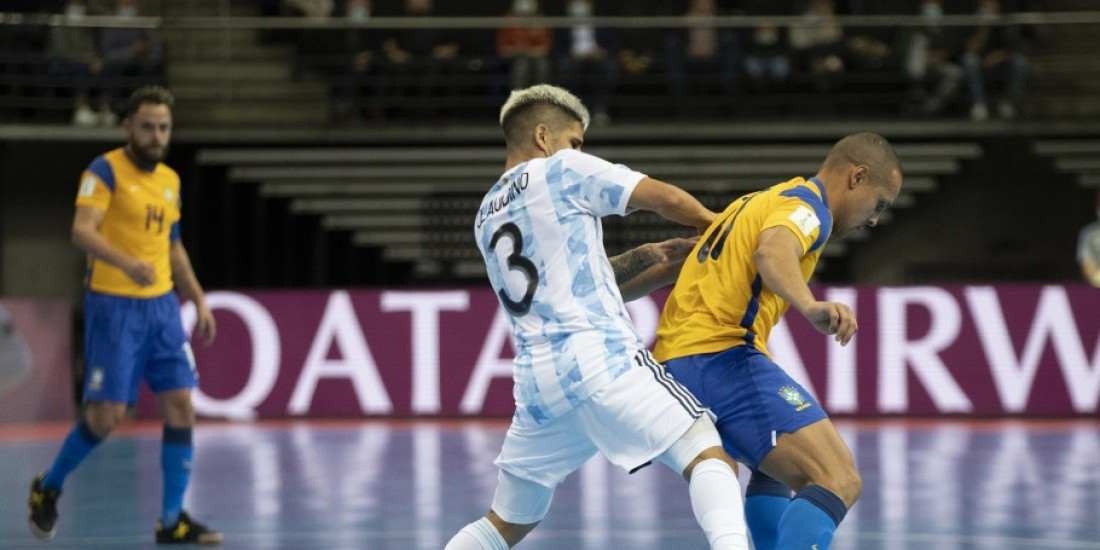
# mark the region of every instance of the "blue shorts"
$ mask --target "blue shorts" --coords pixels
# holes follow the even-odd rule
[[[716,424],[725,449],[731,457],[755,470],[773,447],[779,434],[789,433],[828,417],[826,413],[815,399],[766,355],[751,346],[738,346],[722,352],[683,357],[670,360],[665,363],[667,369],[677,381],[690,390],[716,417]]]
[[[133,404],[137,402],[139,382],[143,378],[155,393],[177,389],[195,387],[197,379],[192,352],[182,326],[178,299],[173,292],[154,298],[132,298],[89,292],[85,293],[84,325],[85,345],[84,401],[106,401]]]

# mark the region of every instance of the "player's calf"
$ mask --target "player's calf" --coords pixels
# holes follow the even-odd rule
[[[689,483],[689,493],[694,514],[712,549],[745,550],[749,548],[739,483],[736,472],[736,465],[723,450],[717,430],[707,415],[698,419],[685,434],[657,459],[686,478]]]

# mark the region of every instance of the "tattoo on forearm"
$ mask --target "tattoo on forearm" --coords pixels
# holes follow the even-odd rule
[[[657,263],[660,259],[653,252],[643,247],[639,247],[628,251],[614,257],[610,258],[617,284],[623,284],[629,281]]]

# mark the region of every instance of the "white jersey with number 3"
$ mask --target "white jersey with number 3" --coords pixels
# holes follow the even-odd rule
[[[483,198],[475,223],[475,238],[485,262],[489,280],[504,309],[510,314],[516,350],[514,377],[517,414],[526,415],[539,424],[562,415],[632,367],[635,352],[644,347],[629,318],[603,245],[602,216],[627,214],[627,202],[643,174],[569,148],[546,158],[532,159],[505,172]]]

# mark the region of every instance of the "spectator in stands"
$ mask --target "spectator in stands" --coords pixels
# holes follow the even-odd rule
[[[296,54],[293,60],[292,73],[293,80],[301,80],[306,71],[325,73],[331,70],[333,61],[330,56],[341,38],[339,34],[326,29],[306,28],[286,31],[286,36],[295,44]],[[333,0],[287,0],[286,9],[287,16],[308,18],[319,22],[329,20],[334,14],[335,6]]]
[[[50,29],[48,55],[49,59],[48,74],[52,77],[62,80],[64,87],[73,89],[74,97],[74,108],[72,116],[72,124],[80,126],[94,126],[102,123],[111,123],[113,115],[109,109],[106,97],[97,85],[104,68],[104,63],[97,46],[94,31],[88,27],[55,26]],[[64,7],[65,23],[79,23],[87,13],[85,0],[69,0]],[[93,110],[89,103],[91,92],[97,92],[100,96],[99,114]]]
[[[335,6],[333,0],[286,0],[288,11],[293,16],[324,19],[330,17],[334,12]]]
[[[1100,287],[1100,192],[1098,192],[1096,206],[1097,220],[1085,227],[1080,233],[1078,241],[1078,260],[1083,276],[1088,283],[1096,287]]]
[[[685,31],[675,30],[666,33],[666,60],[670,89],[676,100],[677,107],[682,107],[688,91],[689,73],[691,82],[707,82],[709,77],[717,76],[720,92],[731,99],[736,90],[739,55],[734,33],[728,29],[721,29],[706,23],[689,28]],[[685,16],[711,19],[719,14],[716,0],[690,0]]]
[[[378,122],[384,118],[382,106],[378,103],[381,95],[383,75],[379,68],[377,53],[381,48],[375,32],[361,28],[353,28],[346,31],[331,33],[339,39],[330,42],[333,47],[328,53],[342,62],[333,66],[333,71],[326,71],[327,75],[335,80],[332,120],[340,124],[358,124],[364,117]],[[368,20],[371,15],[371,0],[349,0],[344,15],[348,21],[360,24]]]
[[[973,120],[980,121],[988,119],[989,113],[986,83],[987,79],[1004,82],[1002,96],[997,105],[997,112],[1000,117],[1010,119],[1016,116],[1018,102],[1022,96],[1029,67],[1025,54],[1026,43],[1019,26],[996,26],[985,24],[979,26],[966,42],[962,63],[971,104],[970,116]],[[1000,17],[1002,6],[1000,0],[979,0],[978,14],[992,21]]]
[[[782,86],[788,80],[790,73],[790,63],[787,50],[787,29],[772,23],[762,23],[748,30],[741,42],[745,45],[743,65],[752,87],[757,90],[767,90]],[[792,11],[789,3],[778,0],[747,0],[744,4],[745,15],[755,16],[768,15],[787,15]]]
[[[586,104],[592,108],[592,125],[601,126],[609,124],[608,103],[618,75],[618,65],[615,61],[614,53],[617,49],[616,36],[613,29],[597,28],[588,24],[581,24],[559,30],[554,42],[558,50],[558,65],[561,78],[569,89],[580,95]],[[570,0],[566,5],[567,15],[574,17],[588,17],[594,14],[593,0]]]
[[[101,50],[103,54],[104,64],[103,74],[109,91],[107,95],[110,102],[128,97],[132,90],[143,86],[159,84],[163,80],[162,47],[158,36],[146,29],[124,28],[104,28],[101,32]],[[118,0],[116,16],[123,18],[132,18],[138,15],[136,0]],[[101,112],[101,124],[112,127],[118,122],[114,112],[108,109],[105,114]]]
[[[942,0],[922,0],[919,10],[927,23],[924,27],[918,27],[909,32],[906,38],[903,68],[906,76],[913,84],[915,94],[920,102],[920,113],[926,115],[938,114],[951,101],[958,89],[963,76],[962,69],[951,61],[953,49],[951,44],[949,31],[940,24],[944,13]]]
[[[815,86],[820,90],[827,90],[835,87],[839,78],[845,71],[845,64],[843,59],[844,37],[843,29],[835,17],[833,0],[810,0],[808,5],[802,16],[802,22],[790,29],[790,43],[800,60],[802,67],[810,76]]]
[[[537,27],[514,26],[500,28],[497,33],[497,55],[510,63],[510,85],[512,90],[522,89],[536,84],[549,82],[550,65],[549,56],[552,40],[551,32],[548,28]],[[539,15],[538,0],[514,0],[512,8],[508,15],[510,19],[520,19]]]
[[[413,115],[433,115],[433,111],[448,98],[456,96],[462,71],[462,61],[459,56],[460,48],[459,43],[442,30],[435,28],[398,29],[384,40],[382,47],[385,62],[386,82],[384,95],[388,98],[404,96],[405,103],[412,106]],[[402,15],[409,17],[424,17],[433,15],[433,0],[405,0]],[[409,96],[417,97],[418,103],[408,103]]]

